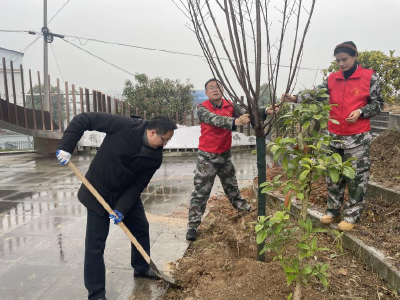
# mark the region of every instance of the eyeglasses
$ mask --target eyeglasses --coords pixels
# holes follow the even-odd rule
[[[206,89],[209,90],[215,90],[216,89],[223,90],[223,87],[219,86],[210,86]]]
[[[164,144],[166,144],[172,139],[169,139],[163,138],[156,130],[157,135],[160,137]]]

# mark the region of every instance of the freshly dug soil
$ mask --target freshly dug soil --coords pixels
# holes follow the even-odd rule
[[[370,156],[371,160],[371,180],[387,187],[400,191],[400,130],[386,130],[371,142],[371,152]]]
[[[254,222],[257,217],[256,201],[253,196],[250,188],[242,191],[243,196],[249,199],[254,208],[252,212],[241,215],[232,207],[226,197],[212,197],[208,203],[209,212],[198,231],[198,239],[190,245],[184,257],[178,261],[173,277],[182,284],[183,289],[169,289],[165,299],[175,300],[182,299],[188,300],[203,299],[207,300],[264,299],[274,300],[285,299],[294,290],[294,284],[287,286],[285,275],[279,262],[271,261],[271,254],[267,254],[267,262],[260,262],[256,260],[257,253],[255,239]],[[321,283],[314,281],[303,289],[303,299],[311,300],[330,299],[397,299],[391,287],[386,284],[364,266],[358,264],[352,255],[345,252],[341,253],[336,247],[334,241],[327,235],[321,233],[318,244],[321,247],[328,247],[333,250],[316,253],[317,260],[329,264],[329,288],[325,289]],[[274,208],[269,206],[267,211],[271,212]]]
[[[400,210],[400,198],[398,203],[390,203],[380,198],[376,199],[371,199],[366,202],[365,208],[359,224],[355,229],[353,234],[362,240],[368,245],[372,246],[378,249],[387,256],[391,258],[395,266],[400,270],[400,220],[399,216]]]

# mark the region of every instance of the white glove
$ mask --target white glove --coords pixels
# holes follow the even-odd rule
[[[71,154],[65,151],[61,150],[57,150],[56,155],[57,159],[59,160],[61,165],[68,164],[71,158]]]

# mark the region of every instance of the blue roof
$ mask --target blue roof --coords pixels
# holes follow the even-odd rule
[[[194,94],[194,101],[195,105],[199,104],[207,100],[209,98],[206,95],[204,90],[196,90]]]

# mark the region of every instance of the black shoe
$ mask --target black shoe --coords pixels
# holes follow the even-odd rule
[[[186,239],[189,241],[195,241],[196,239],[196,229],[188,229],[186,236]]]
[[[108,300],[105,298],[100,298],[97,300]]]
[[[249,212],[251,211],[251,207],[247,202],[245,203],[239,208],[238,207],[238,212]]]
[[[159,280],[161,278],[151,269],[149,269],[149,270],[143,273],[140,273],[136,271],[134,271],[134,277],[141,277],[155,280]]]

